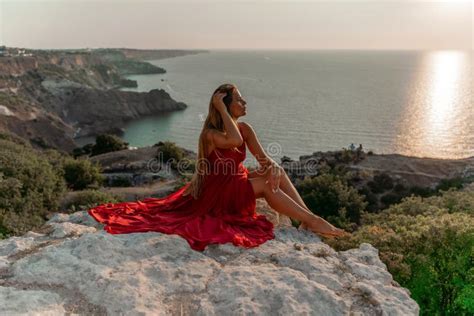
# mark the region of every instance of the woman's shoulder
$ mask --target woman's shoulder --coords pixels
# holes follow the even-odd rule
[[[239,127],[247,129],[247,128],[251,128],[251,125],[248,123],[244,121],[239,121],[238,123]]]
[[[243,138],[246,139],[247,139],[248,135],[252,132],[253,128],[252,127],[249,123],[245,122],[241,121],[243,122],[238,122],[238,124],[242,133]]]

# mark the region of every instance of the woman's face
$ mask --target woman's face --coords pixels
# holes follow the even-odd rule
[[[246,115],[246,106],[247,102],[243,99],[238,89],[234,89],[233,94],[232,101],[230,105],[229,106],[229,111],[231,115],[235,118]]]

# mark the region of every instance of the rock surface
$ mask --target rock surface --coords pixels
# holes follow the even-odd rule
[[[337,253],[313,234],[287,225],[278,225],[275,229],[275,238],[256,248],[246,249],[227,244],[208,246],[204,252],[193,251],[181,236],[153,232],[113,235],[106,233],[99,224],[84,211],[71,214],[57,214],[39,231],[0,241],[0,303],[0,314],[44,314],[115,315],[119,314],[150,315],[374,315],[418,315],[419,307],[410,297],[408,291],[397,284],[378,257],[378,251],[369,244],[361,244],[359,248]]]

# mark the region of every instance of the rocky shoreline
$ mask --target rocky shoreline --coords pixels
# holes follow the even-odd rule
[[[183,110],[187,107],[184,103],[173,100],[164,90],[155,89],[148,92],[130,92],[117,90],[121,87],[136,86],[136,82],[122,77],[129,74],[142,74],[165,73],[164,69],[155,66],[139,59],[158,59],[207,52],[203,51],[110,49],[99,49],[95,50],[28,50],[28,56],[0,57],[0,132],[11,133],[25,139],[38,148],[55,148],[69,153],[78,146],[73,139],[82,136],[93,136],[102,133],[120,133],[120,129],[126,121],[149,115],[153,115],[165,112]]]

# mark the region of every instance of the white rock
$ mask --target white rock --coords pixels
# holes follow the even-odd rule
[[[49,224],[53,227],[54,231],[51,233],[51,237],[56,238],[63,238],[67,236],[74,236],[81,235],[85,233],[92,233],[96,231],[97,229],[93,227],[86,226],[67,222],[59,223],[53,222]]]
[[[14,116],[14,114],[10,109],[3,105],[0,105],[0,115],[9,116]]]
[[[53,242],[11,261],[5,279],[8,284],[27,287],[34,284],[35,289],[47,291],[52,288],[63,288],[63,298],[77,303],[75,296],[81,297],[85,306],[93,306],[108,314],[179,315],[185,314],[200,315],[351,315],[418,315],[419,308],[406,289],[393,285],[391,276],[379,258],[377,249],[368,244],[362,244],[359,248],[341,252],[335,251],[310,232],[298,230],[292,227],[279,228],[275,230],[275,238],[255,248],[247,249],[229,244],[208,246],[204,252],[193,251],[181,236],[150,232],[113,235],[86,225],[88,214],[84,211],[65,216],[60,214],[48,222],[53,228],[47,237]],[[23,244],[27,248],[27,241],[12,238],[1,243],[4,253],[12,253]],[[59,304],[57,300],[51,299],[51,306]]]
[[[40,290],[23,290],[7,287],[0,286],[0,315],[65,315],[66,311],[63,306],[63,302],[61,298],[58,294]]]
[[[31,249],[39,242],[32,237],[19,237],[15,236],[4,240],[0,240],[0,256],[11,256],[16,254],[19,252]]]

